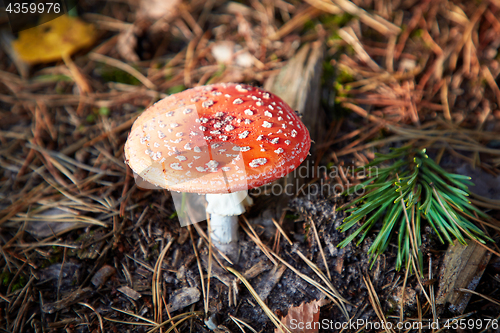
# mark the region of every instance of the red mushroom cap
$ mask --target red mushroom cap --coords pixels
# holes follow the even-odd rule
[[[229,193],[254,188],[271,182],[284,176],[295,169],[307,156],[311,143],[308,130],[291,108],[277,96],[258,88],[241,84],[215,84],[186,90],[161,100],[143,112],[133,125],[125,146],[126,163],[146,181],[160,187],[177,191],[199,193]]]

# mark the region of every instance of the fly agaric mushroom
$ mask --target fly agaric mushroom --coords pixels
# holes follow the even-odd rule
[[[207,212],[211,214],[211,237],[214,245],[226,254],[238,253],[237,216],[245,212],[245,205],[251,202],[245,191],[274,181],[294,170],[308,155],[311,143],[308,130],[291,108],[277,96],[258,88],[241,84],[216,84],[189,89],[161,100],[143,112],[134,123],[125,146],[125,162],[146,181],[159,187],[174,191],[207,194]]]

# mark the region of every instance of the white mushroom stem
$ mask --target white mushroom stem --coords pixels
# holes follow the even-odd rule
[[[210,214],[210,235],[212,243],[222,252],[227,255],[232,259],[237,261],[239,252],[238,237],[238,216],[244,213],[247,206],[252,205],[252,200],[248,195],[246,190],[228,194],[207,194],[206,199],[208,203],[206,211]]]

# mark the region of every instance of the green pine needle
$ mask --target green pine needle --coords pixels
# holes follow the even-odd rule
[[[339,228],[343,233],[358,224],[359,228],[338,245],[343,248],[359,236],[358,245],[364,240],[375,223],[382,218],[382,225],[368,252],[373,265],[378,256],[388,248],[392,236],[397,233],[397,245],[396,270],[406,266],[411,256],[415,259],[421,270],[423,266],[423,258],[421,250],[421,218],[425,219],[436,233],[440,241],[452,243],[455,238],[462,244],[466,244],[466,238],[473,239],[483,243],[490,238],[467,218],[475,214],[488,219],[487,215],[472,205],[468,199],[469,193],[467,185],[474,185],[467,176],[449,173],[427,156],[425,149],[417,150],[409,146],[391,150],[390,154],[376,154],[376,158],[364,167],[354,170],[358,171],[376,168],[376,174],[359,185],[348,189],[342,194],[349,195],[362,188],[366,191],[364,195],[336,210],[345,210],[351,213]],[[397,159],[391,166],[379,167],[382,163]]]

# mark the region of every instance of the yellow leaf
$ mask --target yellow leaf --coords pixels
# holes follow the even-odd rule
[[[33,28],[21,31],[17,40],[13,41],[13,47],[16,51],[21,59],[30,64],[50,62],[59,60],[65,56],[69,56],[78,50],[82,48],[90,46],[94,41],[94,26],[84,22],[78,18],[71,17],[63,15]]]

